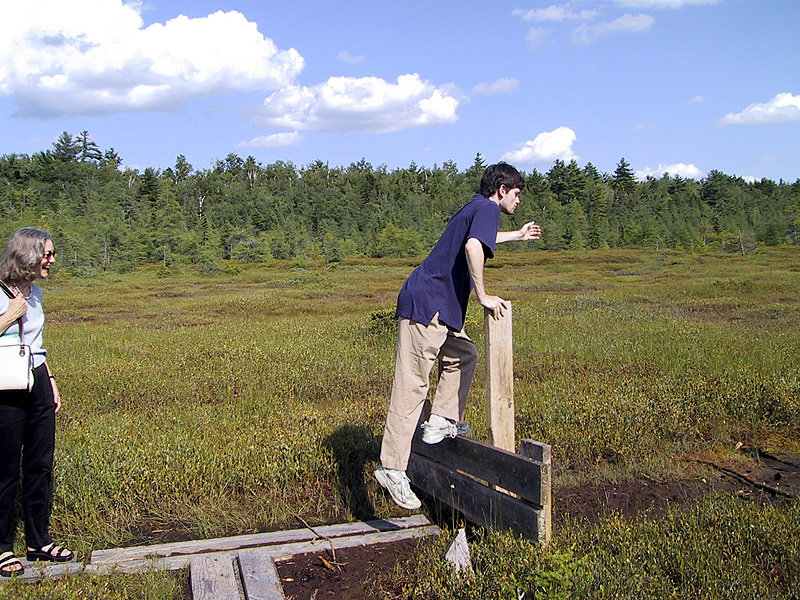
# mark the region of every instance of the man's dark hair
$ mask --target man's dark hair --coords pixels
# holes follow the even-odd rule
[[[488,198],[494,195],[503,184],[509,190],[515,188],[524,189],[525,183],[524,179],[516,168],[504,162],[500,162],[486,168],[481,179],[480,190],[480,194]]]

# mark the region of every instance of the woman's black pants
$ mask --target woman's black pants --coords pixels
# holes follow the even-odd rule
[[[14,504],[20,477],[20,464],[22,476],[22,495],[26,542],[28,547],[39,549],[53,542],[48,533],[51,504],[52,472],[55,441],[55,407],[53,393],[46,366],[34,368],[34,386],[32,392],[0,391],[0,552],[12,551],[15,533]]]

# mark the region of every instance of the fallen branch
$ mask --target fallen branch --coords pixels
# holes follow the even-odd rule
[[[748,477],[730,469],[723,467],[712,462],[698,459],[690,459],[691,462],[695,462],[709,466],[742,482],[752,486],[759,490],[764,491],[774,496],[781,496],[789,499],[793,499],[796,497],[792,494],[775,488],[764,483],[760,483]]]
[[[333,563],[337,565],[335,549],[332,541],[330,537],[321,535],[312,527],[299,515],[295,515],[304,525],[304,526],[316,536],[316,538],[323,539],[327,540],[329,544]]]

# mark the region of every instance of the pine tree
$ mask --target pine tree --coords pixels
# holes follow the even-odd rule
[[[62,162],[70,162],[75,161],[80,150],[78,145],[71,134],[65,131],[64,130],[53,144],[54,151],[53,154],[55,158]]]
[[[98,163],[104,157],[98,146],[95,142],[89,139],[89,132],[85,130],[75,137],[75,142],[78,148],[77,157],[80,162],[93,162]]]
[[[567,247],[571,250],[586,250],[586,238],[587,220],[581,204],[576,198],[567,206],[567,236],[569,240]]]
[[[623,157],[618,164],[614,174],[612,186],[614,190],[627,195],[632,193],[636,185],[634,173],[626,159]]]
[[[472,166],[468,168],[465,174],[467,184],[472,193],[478,193],[482,176],[487,166],[480,152],[478,152]]]
[[[101,166],[109,166],[116,170],[122,165],[122,159],[113,147],[106,150],[103,154],[101,162]]]
[[[588,239],[589,247],[597,249],[607,249],[609,246],[609,231],[610,227],[608,215],[608,199],[610,192],[605,184],[592,183],[588,186],[589,210],[589,230]]]

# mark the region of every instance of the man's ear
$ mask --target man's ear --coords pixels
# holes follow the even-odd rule
[[[506,185],[505,184],[501,184],[501,185],[498,189],[498,198],[502,198],[504,196],[508,194],[508,189]]]

